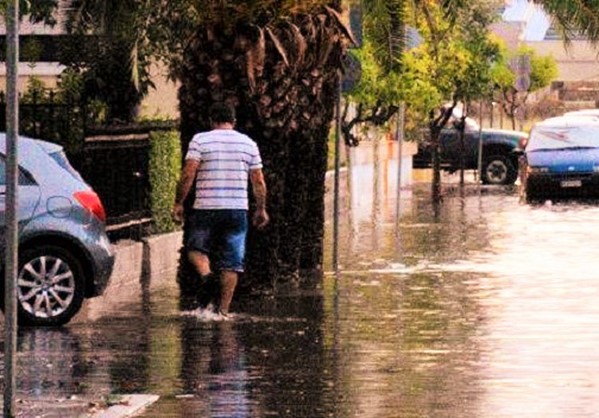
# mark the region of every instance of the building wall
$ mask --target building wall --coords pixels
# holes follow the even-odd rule
[[[56,87],[58,79],[57,75],[61,72],[63,67],[56,63],[26,63],[20,62],[18,68],[18,72],[19,76],[18,81],[18,92],[24,92],[27,88],[28,81],[31,76],[35,76],[42,80],[48,88],[52,88]],[[7,74],[6,63],[0,63],[0,91],[6,92],[6,78]]]
[[[143,101],[141,107],[141,116],[150,118],[157,117],[179,118],[177,91],[178,91],[178,84],[168,80],[166,70],[164,66],[156,65],[152,67],[151,72],[155,88],[151,88],[147,96]],[[34,76],[43,81],[46,87],[50,89],[56,88],[60,74],[65,68],[57,63],[39,62],[41,63],[26,63],[20,62],[18,69],[19,78],[18,81],[18,91],[22,93],[26,91],[30,77]],[[5,63],[0,63],[0,91],[6,92],[6,76],[7,72]]]
[[[540,55],[548,55],[553,56],[556,61],[558,66],[559,74],[557,79],[561,81],[592,81],[599,80],[599,50],[589,42],[585,41],[573,41],[567,48],[562,40],[544,40],[546,41],[528,42],[526,44],[531,47]]]
[[[142,103],[141,110],[141,116],[148,117],[166,117],[179,119],[178,90],[179,84],[168,80],[167,75],[167,70],[164,65],[156,64],[151,69],[151,73],[155,88],[151,89]]]

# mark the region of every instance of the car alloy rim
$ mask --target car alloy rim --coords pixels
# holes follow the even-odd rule
[[[487,170],[487,177],[494,182],[502,182],[505,180],[507,173],[507,168],[503,162],[499,161],[495,161],[488,165]]]
[[[18,278],[17,287],[18,299],[23,309],[37,317],[43,317],[47,318],[59,315],[65,311],[71,305],[75,291],[75,281],[74,274],[69,265],[63,260],[54,256],[44,255],[33,259],[23,266]]]

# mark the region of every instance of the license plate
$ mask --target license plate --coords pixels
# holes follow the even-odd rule
[[[565,181],[561,181],[561,187],[564,188],[574,188],[581,187],[582,185],[582,181],[580,180],[563,180]]]

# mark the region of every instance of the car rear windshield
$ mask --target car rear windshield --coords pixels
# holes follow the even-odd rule
[[[528,142],[526,150],[530,151],[552,149],[583,148],[594,148],[599,147],[599,128],[592,126],[575,126],[571,127],[537,127],[532,130]]]
[[[64,152],[62,151],[57,151],[49,154],[52,159],[57,162],[60,166],[68,172],[76,179],[80,181],[84,182],[83,178],[80,175],[78,171],[74,169],[68,160]]]

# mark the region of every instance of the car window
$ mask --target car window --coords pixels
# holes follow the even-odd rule
[[[18,185],[32,185],[36,184],[32,177],[25,171],[21,168],[19,168],[18,179]],[[6,161],[4,156],[0,156],[0,186],[6,186]]]
[[[532,151],[540,149],[557,149],[587,147],[599,147],[599,139],[597,127],[587,126],[575,126],[571,127],[563,127],[559,128],[553,127],[538,127],[532,130],[527,146],[527,151]]]
[[[54,160],[64,169],[76,179],[82,182],[84,182],[78,171],[74,169],[68,160],[63,150],[58,152],[53,152],[48,155]]]

